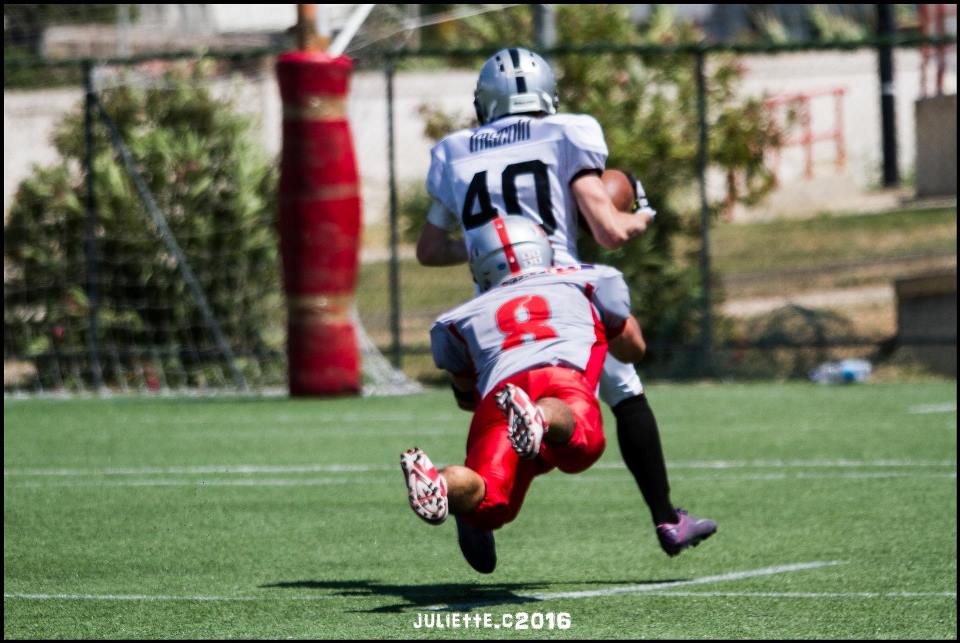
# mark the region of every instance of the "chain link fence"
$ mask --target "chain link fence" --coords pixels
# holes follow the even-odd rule
[[[649,377],[803,377],[824,361],[860,356],[894,372],[929,369],[950,373],[951,366],[930,358],[956,352],[956,58],[951,36],[835,43],[826,45],[570,47],[544,50],[560,73],[561,110],[595,105],[611,149],[610,166],[635,170],[647,186],[664,228],[629,251],[594,257],[615,264],[631,278],[635,305],[650,336],[651,360],[640,368]],[[277,390],[285,384],[285,315],[274,227],[276,166],[283,112],[273,71],[274,55],[292,46],[288,33],[268,37],[212,40],[217,53],[88,50],[62,60],[5,57],[4,298],[4,392]],[[470,123],[476,70],[490,50],[427,50],[417,41],[415,25],[430,22],[404,5],[379,5],[349,51],[356,64],[348,107],[361,178],[365,225],[357,309],[372,359],[384,356],[414,379],[437,381],[428,346],[428,328],[436,315],[473,295],[468,268],[429,269],[416,264],[412,243],[429,202],[423,189],[431,145],[444,127]],[[883,118],[877,51],[893,44],[898,186],[884,186]],[[626,74],[609,88],[632,112],[602,111],[610,96],[590,95],[572,82],[599,64]],[[758,115],[776,134],[759,155],[745,146],[746,162],[724,142],[749,133],[750,118],[730,119],[736,115]],[[676,159],[658,158],[649,137],[651,114],[674,129]],[[943,143],[952,141],[953,183],[937,176],[952,151]],[[480,10],[456,5],[436,23]],[[137,28],[137,15],[126,15],[127,35]],[[943,46],[945,65],[929,54]]]

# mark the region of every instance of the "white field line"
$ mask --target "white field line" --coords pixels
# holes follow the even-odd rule
[[[544,593],[516,594],[518,598],[539,601],[566,599],[578,599],[604,597],[627,594],[644,594],[662,592],[669,588],[737,581],[752,578],[817,569],[841,565],[843,561],[818,561],[814,562],[774,566],[757,569],[703,577],[688,580],[667,582],[654,584],[630,585],[593,590]],[[464,603],[444,605],[436,605],[424,608],[430,610],[470,609],[488,604],[492,601],[479,601],[472,603]]]
[[[398,467],[384,464],[309,464],[307,465],[216,465],[118,468],[88,469],[77,468],[51,469],[20,469],[4,470],[4,476],[45,476],[68,477],[105,476],[176,475],[233,474],[245,475],[250,474],[330,473],[365,472],[393,470]]]
[[[837,459],[811,460],[726,460],[684,461],[668,462],[667,466],[671,469],[703,469],[788,468],[829,468],[902,467],[956,467],[956,461],[950,460],[922,460],[886,459],[864,460]],[[593,469],[617,469],[624,468],[625,464],[618,462],[607,462],[594,465]]]
[[[330,425],[355,424],[366,426],[380,426],[381,435],[395,432],[395,425],[402,424],[418,426],[440,422],[453,423],[465,432],[469,424],[470,415],[466,414],[443,413],[393,413],[371,414],[352,412],[333,414],[327,412],[309,416],[274,415],[266,419],[259,417],[242,417],[232,418],[230,422],[231,427],[240,426],[250,426],[266,428],[274,426],[288,426],[320,429],[324,430],[329,429]],[[210,421],[209,417],[183,416],[146,417],[137,419],[138,424],[161,425],[208,425]]]
[[[653,596],[667,597],[740,598],[862,598],[866,599],[887,598],[957,598],[957,592],[718,592],[710,591],[704,592],[692,591],[688,592],[680,591],[667,591],[660,593],[654,593]]]
[[[955,401],[950,403],[919,405],[911,407],[908,411],[911,414],[926,414],[949,413],[956,413],[957,409]]]
[[[316,601],[346,599],[350,597],[335,595],[297,596],[194,596],[148,595],[76,594],[5,593],[3,598],[39,601],[104,601],[108,602],[125,601],[160,602],[239,602],[262,601]],[[933,598],[957,598],[957,592],[726,592],[696,591],[686,592],[669,590],[645,592],[638,595],[652,597],[709,598],[793,598],[804,599],[833,598],[893,599],[908,598],[926,599]]]
[[[318,465],[314,466],[274,467],[182,467],[100,470],[29,470],[5,472],[4,488],[46,488],[197,487],[302,487],[347,484],[383,484],[385,477],[331,475],[323,477],[277,478],[246,477],[242,478],[179,478],[166,476],[177,475],[287,473],[305,473],[320,472],[333,474],[378,473],[393,472],[395,467],[384,465]],[[792,471],[739,473],[731,467],[719,467],[714,474],[677,474],[670,476],[673,480],[733,482],[738,481],[775,481],[809,479],[820,480],[838,479],[853,480],[936,478],[956,479],[956,471],[903,471]],[[554,479],[580,484],[589,483],[610,483],[611,475],[588,474],[575,476],[558,476]],[[625,475],[627,470],[621,465],[607,467]],[[142,478],[122,477],[118,479],[108,476],[135,476],[152,475],[160,477]],[[955,466],[946,462],[915,466]],[[7,480],[19,476],[35,478],[26,480]]]
[[[195,602],[268,601],[324,601],[349,599],[349,596],[326,595],[314,596],[168,596],[152,594],[27,594],[5,593],[2,597],[31,601],[123,601],[168,602],[180,601]],[[885,598],[951,598],[956,600],[957,592],[680,592],[667,590],[638,593],[639,596],[675,598],[864,598],[868,599]]]
[[[341,599],[345,597],[334,595],[302,596],[188,596],[162,595],[143,595],[133,594],[127,595],[105,594],[53,594],[31,593],[4,593],[4,599],[14,599],[44,601],[134,601],[157,602],[204,602],[267,601],[289,600],[300,601],[316,601]]]
[[[199,602],[218,601],[249,601],[260,600],[255,597],[193,596],[143,595],[123,595],[105,594],[101,595],[91,594],[51,594],[29,593],[5,593],[3,598],[8,599],[35,600],[40,601],[48,600],[61,601],[157,601],[161,602],[174,601],[195,601]]]
[[[103,489],[108,488],[147,487],[303,487],[348,484],[380,485],[385,483],[385,477],[327,477],[323,478],[292,478],[188,479],[166,478],[144,479],[54,479],[4,482],[5,489],[20,488],[36,489],[55,488],[88,488]],[[898,472],[776,473],[760,474],[672,475],[671,480],[686,481],[732,482],[737,481],[778,481],[808,479],[828,480],[833,479],[858,480],[931,478],[957,479],[956,472]],[[578,475],[574,476],[557,476],[553,479],[577,484],[604,483],[610,484],[610,476]]]
[[[685,481],[769,481],[811,479],[827,480],[832,479],[861,480],[905,478],[939,478],[956,479],[957,475],[956,471],[946,472],[907,472],[901,471],[879,472],[868,472],[856,471],[854,472],[804,472],[739,474],[735,473],[712,475],[670,475],[670,480]],[[581,482],[610,482],[608,477],[584,475],[586,476],[563,476],[562,480],[573,480]]]
[[[800,472],[792,475],[786,474],[779,477],[766,477],[756,476],[750,479],[758,480],[763,479],[825,479],[829,478],[852,479],[908,478],[945,478],[956,479],[957,471],[939,472],[913,472],[895,471],[893,472],[845,472],[823,473],[810,473]]]
[[[685,480],[775,480],[818,479],[872,479],[895,478],[956,478],[956,471],[900,471],[819,471],[807,472],[801,471],[740,474],[736,472],[698,475],[685,474],[671,475],[671,479]]]
[[[284,465],[213,465],[146,467],[86,468],[44,468],[4,469],[4,476],[61,477],[130,476],[155,475],[205,475],[209,474],[240,475],[306,473],[364,473],[386,471],[392,471],[397,467],[391,464],[353,464],[333,463],[327,464]],[[714,470],[764,468],[784,469],[803,468],[893,468],[908,467],[925,468],[956,467],[956,461],[902,460],[856,460],[838,459],[834,460],[729,460],[703,461],[679,461],[667,463],[670,469]],[[626,470],[622,462],[605,462],[594,465],[593,469]]]
[[[665,588],[735,581],[748,578],[815,569],[842,564],[837,561],[831,561],[779,566],[654,585],[634,585],[587,591],[529,594],[517,594],[516,598],[540,601],[563,599],[578,599],[628,594],[637,596],[691,598],[785,598],[806,599],[892,599],[911,598],[920,599],[941,598],[956,599],[956,592],[735,592],[713,591],[681,591]],[[349,596],[331,595],[197,596],[153,595],[131,594],[83,594],[5,593],[3,598],[39,601],[101,601],[184,602],[299,601],[350,600]],[[432,610],[449,609],[466,609],[503,602],[503,600],[492,599],[487,601],[423,608]]]
[[[330,485],[363,484],[370,485],[384,484],[384,478],[357,477],[352,478],[255,478],[198,480],[190,479],[163,478],[150,480],[127,479],[119,480],[59,480],[16,482],[4,482],[4,489],[49,489],[64,488],[113,489],[125,487],[315,487]],[[780,480],[799,480],[804,479],[827,480],[874,480],[888,478],[943,478],[955,480],[957,476],[956,472],[944,473],[927,473],[880,472],[876,473],[862,473],[809,475],[771,474],[703,476],[670,476],[670,480],[684,480],[705,482],[768,482]],[[609,483],[610,479],[597,476],[557,476],[556,480],[564,480],[578,484]]]
[[[749,578],[821,568],[843,564],[839,561],[831,561],[785,565],[705,577],[683,581],[674,581],[656,585],[631,585],[590,591],[526,594],[515,594],[517,598],[541,601],[564,598],[569,599],[585,598],[623,594],[662,592],[665,588],[735,581]],[[96,594],[80,594],[10,593],[4,592],[4,599],[67,601],[149,601],[159,602],[182,601],[197,601],[208,602],[231,601],[294,600],[328,600],[350,598],[336,595],[325,595],[313,596],[305,595],[225,596],[205,595],[201,596]],[[501,599],[476,603],[476,606],[493,603],[503,602]],[[424,609],[444,609],[458,605],[428,607]]]
[[[58,480],[38,482],[34,481],[5,483],[5,488],[79,488],[166,487],[297,487],[354,484],[365,484],[374,485],[384,483],[384,478],[307,478],[273,479],[252,478],[242,479],[159,479],[85,480]]]

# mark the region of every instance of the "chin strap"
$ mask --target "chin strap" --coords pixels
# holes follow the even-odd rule
[[[474,104],[475,110],[477,118],[479,125],[484,125],[485,123],[480,104],[479,100],[475,97]]]

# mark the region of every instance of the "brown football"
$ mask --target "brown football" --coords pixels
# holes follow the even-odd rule
[[[621,211],[630,212],[634,199],[634,189],[628,176],[622,171],[614,169],[608,169],[603,172],[601,177],[607,192],[616,208]]]

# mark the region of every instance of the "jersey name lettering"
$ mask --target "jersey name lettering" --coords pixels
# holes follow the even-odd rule
[[[469,151],[472,153],[521,141],[529,140],[531,135],[530,120],[522,120],[494,132],[486,132],[482,131],[472,135],[469,141]]]

